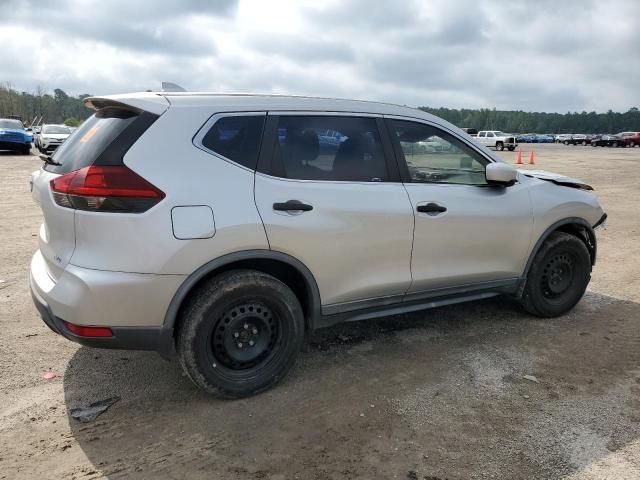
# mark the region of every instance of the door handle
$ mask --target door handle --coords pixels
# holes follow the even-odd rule
[[[302,202],[297,200],[288,200],[287,202],[281,203],[273,203],[273,210],[280,211],[300,211],[304,212],[313,210],[313,206]]]
[[[446,212],[447,208],[438,204],[430,202],[425,205],[417,205],[417,211],[421,213],[426,213],[433,216]]]

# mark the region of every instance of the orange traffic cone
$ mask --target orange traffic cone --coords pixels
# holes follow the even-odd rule
[[[528,164],[530,165],[534,165],[535,163],[534,158],[535,160],[535,154],[533,149],[530,153]]]
[[[518,151],[516,164],[520,164],[519,165],[523,164],[522,157],[522,153],[519,147],[518,150]]]

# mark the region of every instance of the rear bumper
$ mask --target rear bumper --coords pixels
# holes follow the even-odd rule
[[[0,141],[0,150],[21,150],[28,146],[30,147],[30,142],[22,142],[4,141]]]
[[[82,337],[74,334],[67,329],[63,320],[55,316],[48,305],[38,298],[32,287],[31,291],[34,304],[40,314],[43,321],[52,331],[70,340],[85,346],[97,348],[136,350],[148,350],[157,351],[165,357],[172,356],[173,338],[172,331],[166,330],[161,327],[111,327],[113,337]]]
[[[137,350],[156,350],[166,357],[171,356],[173,349],[173,330],[163,326],[165,313],[174,294],[185,277],[178,275],[157,275],[99,271],[68,265],[56,281],[52,279],[42,254],[38,250],[32,259],[30,277],[30,288],[34,303],[44,322],[55,332],[70,340],[90,347]],[[69,331],[65,325],[65,321],[78,325],[109,327],[114,334],[110,337],[81,337]]]

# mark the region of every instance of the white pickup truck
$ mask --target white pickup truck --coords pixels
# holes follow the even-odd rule
[[[488,147],[493,147],[497,150],[501,151],[506,148],[510,151],[514,151],[517,145],[515,136],[504,133],[500,131],[479,131],[475,137],[477,142]]]

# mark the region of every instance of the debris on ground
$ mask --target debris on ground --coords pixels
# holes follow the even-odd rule
[[[43,378],[46,380],[50,380],[56,378],[57,376],[57,374],[53,372],[49,371],[43,374]]]
[[[418,480],[418,475],[415,471],[411,470],[409,470],[407,474],[407,478],[410,480]]]
[[[107,410],[114,404],[120,400],[120,396],[115,396],[113,397],[95,402],[87,406],[74,408],[70,410],[71,417],[83,423],[87,423],[92,421]]]
[[[523,378],[530,381],[537,383],[540,383],[538,379],[535,376],[531,375],[524,375]]]

